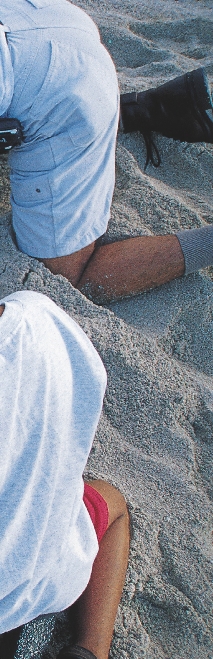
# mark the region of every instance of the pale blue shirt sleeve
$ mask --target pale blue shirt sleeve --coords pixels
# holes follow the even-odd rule
[[[7,116],[19,119],[23,128],[24,140],[21,146],[12,150],[10,154],[13,227],[19,249],[31,256],[49,258],[71,254],[90,244],[105,233],[109,219],[115,179],[115,150],[119,111],[119,95],[117,78],[114,65],[108,52],[101,43],[98,30],[91,18],[79,8],[64,0],[54,0],[54,7],[43,0],[1,0],[0,19],[8,23],[10,30],[7,35],[14,73],[14,92]]]
[[[0,24],[0,116],[2,116],[7,110],[11,102],[14,90],[14,77],[12,64],[9,50],[8,45],[6,40],[5,31],[7,28]]]

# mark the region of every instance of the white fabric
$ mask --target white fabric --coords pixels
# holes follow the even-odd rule
[[[44,295],[27,291],[12,294],[0,302],[6,305],[0,320],[0,376],[1,386],[0,409],[0,449],[1,453],[0,472],[0,634],[20,625],[39,615],[64,609],[77,599],[87,585],[98,546],[96,535],[91,520],[82,500],[83,486],[82,474],[87,460],[99,418],[106,382],[106,373],[100,358],[86,335],[72,319]]]

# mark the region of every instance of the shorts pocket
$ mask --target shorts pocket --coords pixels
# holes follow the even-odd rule
[[[28,207],[34,207],[45,202],[52,200],[51,190],[49,182],[49,178],[47,175],[39,176],[35,178],[22,177],[17,175],[11,174],[11,190],[12,200],[17,206]]]

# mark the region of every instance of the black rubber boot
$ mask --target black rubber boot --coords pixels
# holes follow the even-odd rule
[[[19,639],[22,629],[22,627],[20,627],[0,635],[0,659],[13,659],[17,648]]]
[[[57,659],[96,659],[95,655],[93,653],[86,649],[78,645],[75,645],[70,648],[65,649],[61,651],[57,657]]]
[[[124,132],[140,131],[144,136],[146,143],[150,140],[151,131],[155,131],[167,137],[182,141],[191,142],[204,142],[213,143],[213,122],[208,116],[205,110],[212,109],[212,105],[204,70],[201,68],[180,76],[162,85],[157,88],[137,93],[136,92],[121,94],[121,116]],[[153,162],[157,167],[159,163]],[[151,160],[150,154],[147,154]]]

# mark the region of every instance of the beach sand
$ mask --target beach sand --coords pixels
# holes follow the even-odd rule
[[[80,324],[100,353],[108,373],[108,384],[103,411],[87,468],[87,475],[104,478],[120,488],[126,497],[131,515],[131,551],[126,583],[118,614],[110,657],[116,659],[213,659],[212,610],[212,587],[213,565],[212,533],[213,359],[212,346],[213,268],[179,280],[131,299],[111,303],[108,308],[95,305],[76,290],[62,277],[54,276],[37,261],[17,251],[12,239],[7,192],[8,184],[6,158],[0,158],[1,179],[0,258],[0,291],[1,297],[15,290],[36,290],[48,295]],[[144,90],[162,83],[182,73],[204,65],[213,83],[213,23],[212,0],[144,0],[87,0],[77,4],[87,10],[99,26],[103,41],[111,53],[117,68],[121,91]],[[213,198],[212,191],[213,149],[212,145],[179,143],[156,135],[155,139],[162,159],[162,165],[156,170],[150,164],[144,174],[145,148],[142,135],[119,135],[117,147],[116,185],[107,240],[154,233],[174,233],[181,228],[197,227],[213,221]],[[30,623],[23,630],[16,659],[51,659],[68,637],[66,614],[62,614]]]

